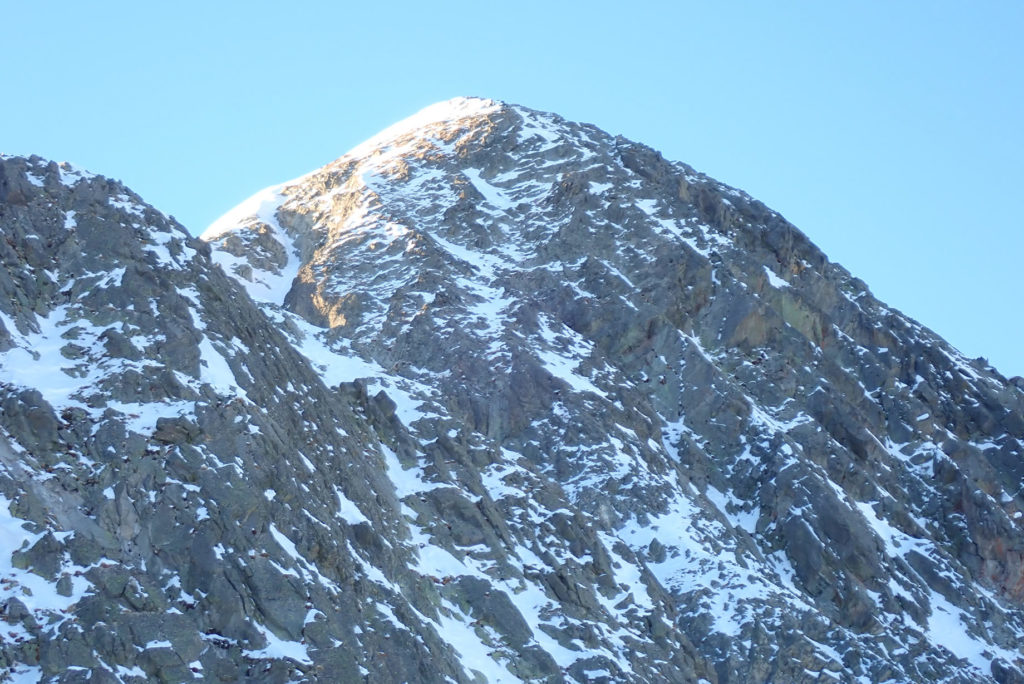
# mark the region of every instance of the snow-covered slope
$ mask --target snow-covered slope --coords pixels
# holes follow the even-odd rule
[[[1024,670],[1023,390],[981,362],[965,359],[931,332],[886,306],[776,213],[742,193],[630,141],[552,115],[488,100],[459,97],[399,123],[320,170],[261,192],[209,228],[200,243],[118,184],[35,159],[0,159],[2,462],[0,486],[11,541],[0,591],[11,636],[2,638],[1,662],[29,677],[289,681],[634,681],[639,682],[1020,681]]]
[[[608,555],[610,580],[629,597],[594,595],[613,618],[651,626],[667,619],[673,632],[684,634],[722,681],[798,680],[828,673],[840,679],[931,678],[974,681],[1021,657],[1021,390],[984,365],[965,359],[927,330],[873,299],[865,286],[828,260],[783,218],[747,196],[635,143],[521,107],[460,100],[433,107],[283,190],[273,222],[281,250],[301,265],[291,287],[274,301],[276,315],[297,314],[321,331],[305,335],[301,348],[325,370],[341,367],[389,393],[419,440],[458,439],[483,454],[467,464],[418,463],[421,478],[472,503],[485,492],[499,507],[519,551],[524,547],[578,587],[593,586],[591,552],[565,553],[567,527],[556,523],[563,509],[582,519]],[[218,262],[250,289],[264,276],[250,249],[219,249],[251,238],[254,224],[242,222],[226,236],[210,236]],[[616,659],[611,645],[600,664],[613,678],[644,677],[644,668]],[[430,505],[424,531],[435,545],[445,543],[431,528],[445,508],[412,491],[407,500]],[[538,478],[533,486],[509,492],[505,480],[525,466]],[[593,656],[587,648],[560,654],[562,667]],[[594,622],[591,617],[544,628],[570,633]],[[542,485],[558,492],[549,505],[529,493]],[[478,572],[467,562],[453,576]]]

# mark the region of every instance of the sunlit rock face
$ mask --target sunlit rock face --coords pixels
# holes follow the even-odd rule
[[[1023,391],[981,361],[969,361],[927,329],[881,303],[781,216],[744,194],[636,143],[548,114],[488,100],[462,98],[430,107],[309,175],[263,191],[211,226],[199,241],[116,182],[34,158],[0,159],[0,364],[2,521],[9,541],[0,556],[5,628],[0,661],[19,673],[75,681],[99,672],[128,681],[207,679],[270,681],[634,681],[639,682],[1024,681]]]

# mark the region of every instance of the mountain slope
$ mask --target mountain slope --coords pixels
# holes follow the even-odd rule
[[[552,115],[487,100],[461,98],[426,109],[316,172],[260,193],[210,228],[199,242],[117,182],[33,158],[0,158],[0,405],[0,489],[7,545],[0,557],[1,665],[29,680],[480,681],[1024,681],[1022,519],[1024,390],[879,301],[782,218],[751,198],[633,142]]]
[[[502,456],[484,471],[502,473],[526,463],[565,494],[557,505],[578,512],[615,556],[612,566],[631,567],[648,597],[667,591],[676,614],[672,622],[713,662],[720,680],[798,679],[824,669],[839,677],[975,680],[1019,659],[1022,590],[1020,490],[1023,392],[983,363],[966,360],[934,334],[874,299],[864,285],[828,259],[782,217],[745,195],[629,141],[550,115],[488,101],[465,99],[437,105],[311,175],[264,193],[260,219],[246,218],[244,210],[206,233],[219,263],[268,306],[324,328],[314,358],[359,356],[368,382],[400,398],[403,418],[424,441],[449,433]],[[473,492],[479,463],[436,469],[421,463],[425,477]],[[530,496],[508,496],[500,487],[490,492],[528,539],[537,522],[520,514],[537,504]],[[586,556],[553,557],[553,567],[580,585],[592,584]],[[635,612],[651,621],[650,605],[635,591]],[[561,545],[566,536],[554,525],[543,545]]]
[[[357,392],[332,393],[275,328],[210,261],[207,248],[115,182],[37,160],[10,158],[0,165],[0,223],[3,227],[3,434],[1,476],[8,545],[2,587],[4,612],[3,662],[24,676],[45,675],[67,682],[105,676],[104,681],[182,681],[187,679],[285,681],[311,677],[352,680],[372,671],[387,680],[465,678],[456,654],[440,639],[433,587],[407,570],[416,558],[385,464],[405,449],[402,430],[389,421],[386,406]]]

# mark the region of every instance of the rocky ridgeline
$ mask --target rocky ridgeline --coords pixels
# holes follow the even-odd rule
[[[931,332],[874,299],[865,285],[829,260],[781,216],[752,199],[642,145],[546,114],[486,100],[458,99],[425,110],[318,171],[256,195],[196,240],[118,183],[34,158],[0,160],[0,325],[0,492],[7,547],[0,553],[1,661],[16,674],[68,680],[449,681],[1024,681],[1024,464],[1024,390],[979,360],[967,360]]]

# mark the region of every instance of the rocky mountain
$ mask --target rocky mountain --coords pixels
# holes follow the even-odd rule
[[[487,100],[459,99],[430,107],[311,174],[259,193],[197,239],[117,182],[36,158],[0,158],[0,514],[4,530],[0,566],[0,664],[12,681],[724,682],[1024,681],[1024,382],[963,356],[926,328],[881,303],[778,214],[746,195],[638,144],[552,115]]]

